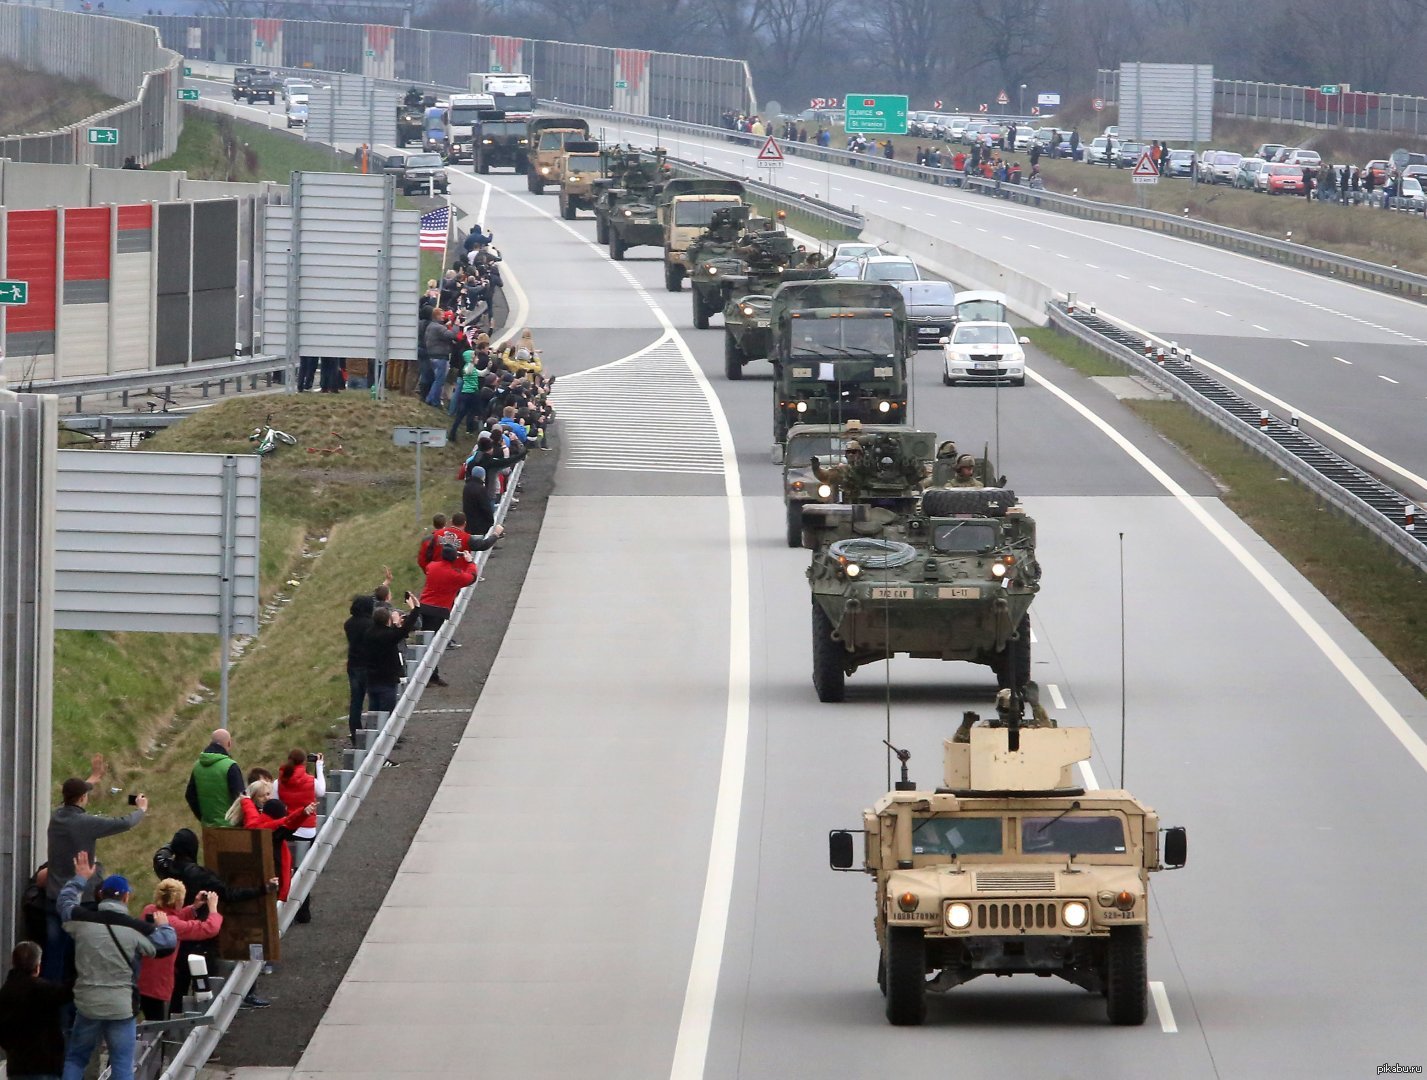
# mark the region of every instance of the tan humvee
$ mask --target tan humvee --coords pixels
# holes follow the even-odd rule
[[[906,779],[906,756],[901,753],[903,782],[864,813],[865,850],[862,871],[875,877],[880,958],[878,974],[890,1023],[914,1026],[925,1019],[927,992],[944,992],[981,974],[1055,975],[1104,996],[1112,1024],[1141,1024],[1147,1016],[1148,873],[1183,866],[1187,852],[1184,829],[1167,829],[1162,862],[1156,812],[1124,790],[1082,790],[1072,768],[1091,754],[1090,731],[1082,728],[975,726],[979,718],[971,712],[957,736],[944,743],[944,786],[932,791],[917,790]],[[852,832],[835,830],[829,837],[833,869],[854,870]],[[1037,707],[1035,723],[1050,724]]]

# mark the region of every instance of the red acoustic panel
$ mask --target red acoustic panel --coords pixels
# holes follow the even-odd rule
[[[141,204],[139,205],[121,205],[118,209],[118,227],[120,231],[141,229],[146,230],[151,229],[153,217],[153,204]]]
[[[28,303],[8,309],[6,325],[7,333],[52,332],[55,328],[58,211],[50,209],[10,211],[7,217],[6,249],[7,253],[6,279],[28,281]]]
[[[65,240],[64,281],[95,281],[108,279],[110,275],[110,210],[106,207],[70,208],[65,210]]]

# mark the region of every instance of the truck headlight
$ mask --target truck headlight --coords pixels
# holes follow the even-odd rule
[[[540,171],[543,175],[548,175],[551,170],[549,166],[541,166]]]
[[[627,209],[623,211],[623,216],[628,217],[633,217],[633,212]]]
[[[992,565],[991,570],[992,575],[998,579],[1005,576],[1007,568],[1003,563],[997,562]]]
[[[948,927],[959,930],[968,928],[972,920],[972,912],[970,906],[963,902],[955,902],[948,905],[945,914],[945,920]]]
[[[493,139],[489,138],[484,138],[482,141],[483,145],[493,145]]]
[[[710,277],[717,276],[719,272],[719,268],[715,266],[710,266],[707,272]]]
[[[799,401],[796,405],[796,411],[799,413],[806,413],[808,409],[808,405],[806,401]]]
[[[817,494],[819,498],[826,499],[831,497],[832,493],[832,489],[830,485],[826,484],[821,484],[817,489]]]
[[[886,413],[890,411],[891,407],[890,403],[886,401],[881,401],[878,405],[878,412]]]
[[[740,305],[740,312],[746,317],[752,317],[754,314],[754,309],[749,305]]]
[[[1089,914],[1087,905],[1079,901],[1069,901],[1062,907],[1062,918],[1065,925],[1070,928],[1077,929],[1086,926]]]
[[[857,578],[860,574],[860,566],[855,563],[848,563],[845,567],[845,572],[848,578]]]

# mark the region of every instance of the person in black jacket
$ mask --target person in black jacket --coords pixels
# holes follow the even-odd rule
[[[408,609],[406,617],[390,608],[381,608],[374,613],[371,627],[366,631],[365,646],[368,663],[367,689],[371,708],[377,712],[391,712],[395,709],[398,683],[405,674],[405,658],[402,644],[418,622],[411,614],[417,604],[417,598],[408,591],[405,598]]]
[[[63,1007],[73,1000],[72,988],[39,977],[42,953],[40,946],[31,941],[20,941],[12,951],[12,967],[0,991],[0,1047],[5,1051],[7,1074],[12,1080],[23,1080],[27,1077],[57,1077],[63,1072],[65,1045],[61,1018]]]
[[[368,659],[366,637],[372,626],[372,616],[376,605],[372,595],[358,595],[353,598],[349,609],[350,615],[343,627],[347,642],[347,671],[349,682],[349,729],[354,745],[361,725],[361,717],[368,684]]]

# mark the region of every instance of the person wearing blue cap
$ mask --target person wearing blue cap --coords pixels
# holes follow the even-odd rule
[[[164,912],[156,912],[151,929],[129,915],[128,904],[132,890],[126,878],[116,874],[104,878],[98,888],[98,910],[80,915],[80,900],[95,868],[87,853],[80,851],[74,856],[74,876],[62,887],[57,906],[66,931],[75,941],[76,981],[74,987],[75,1018],[65,1057],[63,1080],[81,1080],[101,1037],[109,1049],[111,1080],[134,1080],[136,990],[138,957],[167,955],[177,949],[177,937]]]

